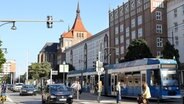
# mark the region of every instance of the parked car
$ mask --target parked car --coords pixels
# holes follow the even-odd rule
[[[73,102],[73,96],[71,91],[63,84],[49,84],[51,85],[47,85],[44,89],[42,95],[42,102],[43,104],[46,103],[50,104],[53,103],[53,104],[60,103],[65,103],[72,104]]]
[[[13,92],[19,92],[22,87],[24,84],[22,83],[17,83],[13,85]]]
[[[37,91],[33,85],[23,85],[20,91],[20,95],[36,95],[36,93]]]

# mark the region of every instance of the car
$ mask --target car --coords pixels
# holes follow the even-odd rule
[[[13,92],[19,92],[22,87],[24,84],[22,83],[17,83],[13,85]]]
[[[46,88],[45,86],[42,94],[42,104],[46,104],[44,103],[50,104],[63,103],[72,104],[73,102],[73,96],[72,91],[71,91],[63,84],[48,84],[50,85],[46,85]]]
[[[20,91],[20,95],[36,95],[36,93],[37,91],[33,85],[23,85]]]

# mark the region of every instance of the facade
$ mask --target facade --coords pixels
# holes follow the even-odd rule
[[[167,7],[167,18],[168,28],[167,26],[168,30],[168,37],[172,37],[170,38],[169,39],[170,43],[174,45],[175,48],[179,50],[180,60],[181,63],[184,63],[184,53],[183,55],[184,49],[184,0],[168,0]]]
[[[47,62],[49,62],[50,63],[52,68],[54,69],[56,67],[57,63],[57,51],[58,43],[48,43],[50,42],[46,43],[45,45],[41,50],[38,55],[38,63]]]
[[[66,63],[68,63],[72,64],[75,68],[77,70],[86,70],[94,68],[93,66],[94,64],[93,62],[97,60],[98,55],[99,51],[101,53],[100,56],[101,56],[100,59],[102,62],[106,62],[104,61],[108,59],[105,58],[104,48],[108,46],[108,39],[109,33],[108,28],[104,30],[83,41],[65,50],[66,54]]]
[[[10,75],[10,80],[11,78],[10,84],[13,84],[14,79],[15,79],[16,65],[16,61],[14,60],[7,60],[2,66],[3,72],[1,77],[3,77],[5,75]]]
[[[167,39],[162,37],[167,37],[167,23],[166,16],[167,18],[166,9],[166,2],[163,0],[129,0],[128,2],[124,3],[120,6],[117,7],[119,8],[114,9],[111,11],[109,11],[109,29],[110,47],[116,47],[115,51],[112,51],[111,60],[110,64],[116,63],[120,62],[118,61],[124,59],[125,54],[126,56],[127,49],[131,41],[135,39],[142,38],[146,41],[148,46],[155,57],[162,54],[161,53],[163,46]]]
[[[180,76],[181,74],[181,83],[184,84],[184,53],[183,55],[184,49],[184,0],[168,0],[167,5],[167,18],[168,28],[167,26],[168,30],[168,37],[170,38],[168,38],[171,44],[173,44],[175,48],[179,50],[180,61],[181,65],[180,66],[181,72]]]
[[[91,37],[91,35],[85,28],[82,22],[82,20],[80,16],[80,11],[79,4],[78,2],[76,13],[76,17],[73,25],[71,29],[67,32],[65,32],[62,34],[61,35],[59,39],[59,44],[57,54],[57,63],[58,65],[63,63],[65,60],[65,49],[66,49],[86,39],[90,37]]]

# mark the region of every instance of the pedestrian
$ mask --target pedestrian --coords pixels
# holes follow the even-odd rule
[[[149,104],[149,98],[151,98],[150,89],[145,81],[142,86],[143,91],[142,96],[144,100],[145,98],[146,102],[145,104]]]
[[[71,88],[75,89],[74,90],[74,94],[76,94],[78,100],[79,98],[79,91],[81,90],[81,86],[78,80],[76,80],[71,86]]]
[[[121,100],[121,84],[118,80],[118,82],[116,86],[116,90],[117,94],[116,99],[116,103],[119,104],[119,103]]]

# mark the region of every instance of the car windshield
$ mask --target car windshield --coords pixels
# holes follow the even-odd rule
[[[55,92],[66,91],[67,89],[67,87],[63,85],[50,85],[50,90],[51,92]]]
[[[161,71],[162,75],[163,86],[178,86],[177,76],[176,71],[177,70],[172,70],[164,69]]]

